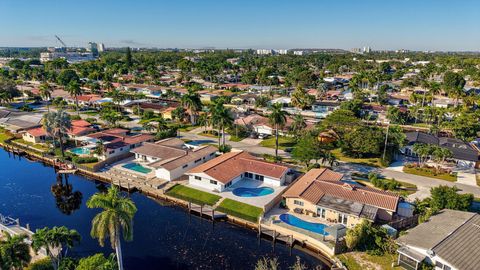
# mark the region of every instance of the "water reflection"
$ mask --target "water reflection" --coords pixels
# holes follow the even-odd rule
[[[56,206],[63,214],[67,215],[71,215],[75,211],[79,209],[82,203],[83,194],[79,191],[73,191],[73,186],[68,181],[68,174],[61,174],[57,173],[56,178],[56,183],[51,186],[51,192],[55,198]]]

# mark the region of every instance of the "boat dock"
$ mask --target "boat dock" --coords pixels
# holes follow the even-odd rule
[[[188,205],[188,209],[189,213],[196,213],[200,215],[200,217],[207,217],[213,221],[219,219],[226,218],[227,216],[226,214],[219,211],[216,211],[213,207],[206,205],[199,205],[189,202]]]

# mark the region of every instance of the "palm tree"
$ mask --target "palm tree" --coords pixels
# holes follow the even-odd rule
[[[112,98],[113,103],[117,105],[117,110],[120,111],[120,103],[126,100],[126,95],[119,90],[118,89],[114,89],[107,93],[107,96]]]
[[[95,193],[87,202],[87,208],[101,208],[104,210],[97,214],[92,221],[91,237],[98,239],[100,245],[104,246],[105,239],[109,237],[112,249],[115,249],[119,268],[119,270],[123,270],[122,254],[120,236],[122,230],[124,241],[131,241],[133,238],[133,218],[137,210],[136,206],[132,200],[121,195],[117,187],[113,186],[109,188],[107,193]]]
[[[212,126],[217,127],[218,129],[218,146],[220,149],[221,142],[221,138],[223,138],[223,145],[225,145],[225,137],[224,135],[225,127],[230,126],[233,124],[234,120],[231,113],[230,109],[226,108],[223,104],[223,100],[219,99],[214,103],[213,103],[210,109],[211,113],[211,118]]]
[[[295,137],[296,138],[300,137],[298,135],[305,129],[307,125],[303,116],[299,113],[293,116],[293,122],[291,126],[290,125],[290,130]]]
[[[62,157],[65,157],[64,152],[63,140],[66,133],[70,130],[72,126],[70,117],[68,113],[63,110],[60,110],[56,112],[49,112],[43,116],[43,126],[47,134],[49,134],[54,140],[54,146],[55,144],[55,138],[58,139],[59,144],[61,149]]]
[[[201,114],[200,113],[198,120],[198,124],[204,127],[204,130],[205,132],[210,124],[210,118],[209,114],[205,113]]]
[[[47,82],[45,82],[41,84],[39,88],[40,90],[40,95],[43,99],[47,101],[47,108],[48,112],[50,111],[49,108],[49,100],[51,99],[51,95],[53,91],[52,86]]]
[[[32,247],[36,253],[42,248],[45,248],[47,255],[51,258],[53,269],[58,269],[62,258],[66,257],[69,248],[72,248],[75,244],[80,242],[81,238],[80,234],[75,230],[70,230],[64,226],[60,227],[54,227],[51,229],[47,227],[40,229],[36,231],[32,238]]]
[[[2,240],[0,240],[0,269],[22,269],[27,266],[31,259],[30,248],[26,241],[27,237],[26,235],[18,235],[12,236],[8,233],[4,231]]]
[[[65,89],[75,100],[76,110],[79,115],[78,104],[78,96],[82,95],[83,91],[80,86],[78,82],[74,80],[73,80],[69,82]]]
[[[182,106],[183,106],[189,111],[191,124],[195,125],[196,116],[199,110],[200,111],[202,107],[200,96],[195,90],[191,89],[190,88],[186,94],[182,96],[181,102]]]
[[[284,127],[287,121],[287,118],[288,112],[282,110],[282,105],[278,103],[275,104],[271,104],[273,105],[269,108],[270,113],[268,117],[269,119],[270,125],[271,123],[274,127],[275,131],[275,141],[276,139],[275,146],[275,156],[278,157],[278,138],[279,134],[278,129]]]

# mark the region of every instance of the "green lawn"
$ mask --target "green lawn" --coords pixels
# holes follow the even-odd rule
[[[222,202],[216,209],[217,210],[230,215],[234,216],[253,222],[257,222],[259,217],[264,212],[261,208],[250,205],[226,198]]]
[[[209,137],[216,138],[220,137],[219,136],[211,133],[208,131],[203,131],[197,134],[197,135]]]
[[[408,183],[396,180],[395,181],[400,183],[401,184],[401,188],[394,190],[389,190],[392,192],[405,197],[414,193],[417,191],[417,186],[413,184]],[[355,181],[363,185],[373,188],[377,189],[370,181],[361,179],[352,179]],[[409,190],[411,189],[416,189],[414,190]],[[407,189],[402,189],[402,188],[406,188]]]
[[[194,203],[202,205],[206,204],[209,205],[213,205],[220,200],[221,197],[213,194],[195,189],[179,184],[174,186],[174,187],[167,191],[167,195],[174,197]]]
[[[12,138],[13,137],[4,130],[5,129],[0,129],[0,143],[2,143],[3,144],[5,140]]]
[[[16,139],[12,141],[14,142],[25,145],[29,146],[40,151],[48,151],[49,149],[46,145],[40,144],[36,144],[29,142],[26,141],[22,139]]]
[[[229,140],[234,142],[238,142],[241,141],[247,137],[239,137],[232,135],[231,135]]]
[[[330,152],[336,156],[338,160],[351,163],[355,163],[376,167],[384,167],[381,163],[381,159],[379,158],[355,158],[349,157],[345,155],[342,153],[340,148],[338,148],[333,150]]]
[[[187,132],[199,127],[200,126],[196,126],[188,125],[187,126],[179,127],[178,130],[179,131],[183,132]]]
[[[341,262],[346,266],[348,270],[379,269],[390,270],[398,270],[404,268],[398,267],[392,267],[392,263],[397,261],[396,255],[387,254],[380,256],[370,255],[364,252],[350,252],[338,255],[337,256]]]
[[[279,149],[284,150],[287,148],[292,147],[294,147],[296,143],[294,138],[292,137],[288,137],[280,136],[279,139]],[[275,136],[272,136],[269,138],[261,141],[260,146],[272,148],[275,148]]]
[[[454,182],[458,179],[457,178],[456,174],[438,173],[437,173],[430,169],[426,168],[420,168],[414,167],[410,168],[404,165],[403,172],[416,175],[434,178],[447,181]]]

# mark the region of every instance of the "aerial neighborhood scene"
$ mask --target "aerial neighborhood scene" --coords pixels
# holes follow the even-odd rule
[[[471,0],[449,1],[350,1],[235,1],[111,1],[0,0],[0,270],[229,269],[275,270],[279,269],[410,270],[480,270],[480,2]]]

